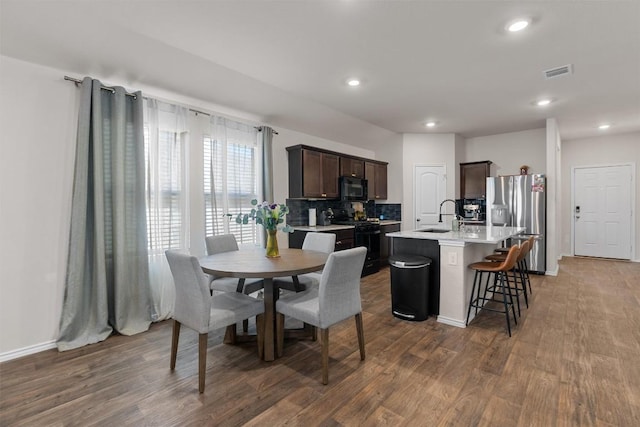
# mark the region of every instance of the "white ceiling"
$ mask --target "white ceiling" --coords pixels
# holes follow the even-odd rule
[[[156,87],[248,112],[270,124],[364,147],[387,139],[394,133],[456,133],[468,138],[544,127],[545,118],[556,117],[563,140],[599,135],[597,124],[611,122],[610,133],[640,131],[640,1],[370,1],[358,0],[258,1],[111,1],[0,0],[1,54],[16,58],[103,79],[106,83],[126,82],[132,90],[138,85]],[[518,15],[532,18],[532,25],[522,33],[506,34],[504,24]],[[544,80],[543,70],[573,63],[574,75]],[[531,104],[540,97],[552,97],[556,101],[544,110]],[[349,88],[344,80],[355,75],[365,82],[358,88]],[[426,120],[437,120],[438,126],[431,131],[423,127]]]

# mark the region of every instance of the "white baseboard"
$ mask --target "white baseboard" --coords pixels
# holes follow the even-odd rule
[[[449,325],[462,328],[466,328],[466,322],[455,319],[449,318],[444,316],[438,315],[437,320],[439,323],[443,323]]]
[[[559,267],[557,264],[556,267],[554,270],[549,270],[545,271],[545,275],[553,276],[557,276],[559,271]]]
[[[0,363],[40,352],[56,348],[56,341],[50,341],[48,342],[42,343],[14,350],[0,354]]]

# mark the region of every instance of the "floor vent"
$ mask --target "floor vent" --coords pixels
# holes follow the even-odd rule
[[[569,74],[573,74],[573,67],[571,63],[567,65],[543,71],[545,78],[546,79],[550,79],[558,77]]]

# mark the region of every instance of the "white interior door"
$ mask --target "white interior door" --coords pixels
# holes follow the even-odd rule
[[[415,210],[415,228],[438,224],[439,204],[445,199],[446,187],[445,166],[415,166],[414,180],[415,198],[414,202]]]
[[[579,168],[574,169],[574,203],[573,207],[574,223],[574,239],[575,255],[623,259],[631,259],[631,222],[632,216],[631,165]]]

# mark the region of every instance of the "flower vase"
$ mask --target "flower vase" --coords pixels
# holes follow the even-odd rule
[[[267,257],[272,258],[280,257],[277,239],[277,230],[267,230],[266,254]]]

